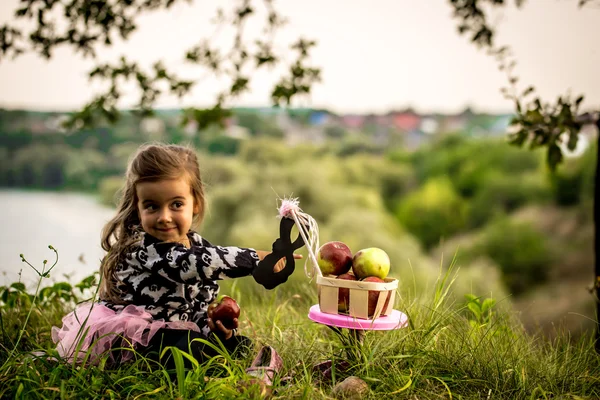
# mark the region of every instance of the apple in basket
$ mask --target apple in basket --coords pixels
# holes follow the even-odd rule
[[[348,246],[342,242],[336,241],[332,241],[324,244],[319,248],[316,255],[317,263],[323,275],[339,275],[347,273],[350,269],[352,265],[352,253]]]
[[[363,279],[370,276],[374,276],[384,280],[387,276],[390,269],[390,260],[388,254],[380,248],[373,247],[360,250],[354,256],[352,262],[352,270],[355,276],[359,279]]]
[[[228,296],[221,296],[217,301],[210,304],[209,307],[209,314],[214,321],[220,320],[227,329],[234,329],[235,327],[233,320],[240,317],[240,308],[236,301],[232,298]]]
[[[368,295],[368,315],[371,316],[375,314],[376,307],[378,300],[379,295],[382,291],[369,290]],[[384,283],[385,281],[378,277],[373,276],[369,276],[361,280],[364,282],[369,282]],[[387,297],[383,306],[382,311],[387,308],[390,300],[391,294],[389,291],[383,293]]]
[[[349,308],[349,302],[350,290],[347,288],[343,288],[339,287],[338,290],[338,312],[347,312]],[[357,279],[353,274],[345,273],[338,276],[337,279],[356,281]]]

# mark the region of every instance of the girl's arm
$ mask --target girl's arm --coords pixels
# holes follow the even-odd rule
[[[158,273],[168,279],[179,283],[194,284],[206,280],[218,280],[241,277],[251,275],[260,260],[270,253],[266,251],[257,251],[251,248],[230,247],[214,246],[202,238],[199,245],[192,245],[189,249],[180,243],[168,242],[145,241],[144,245],[137,251],[133,258],[137,259],[148,268]],[[278,273],[285,265],[285,259],[281,259],[275,266],[274,271]],[[299,254],[293,256],[297,259],[302,258]]]
[[[146,251],[147,255],[146,266],[168,279],[179,283],[193,284],[207,280],[217,280],[240,277],[251,275],[259,260],[259,256],[253,248],[227,247],[207,245],[193,245],[189,248],[179,243],[170,243],[160,242],[151,244],[137,251],[141,252]]]

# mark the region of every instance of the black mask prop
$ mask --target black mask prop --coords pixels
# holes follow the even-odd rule
[[[269,290],[287,281],[288,277],[292,274],[295,268],[295,260],[293,256],[296,250],[305,245],[300,233],[294,242],[291,241],[291,233],[292,229],[295,224],[294,220],[283,216],[280,223],[280,237],[272,244],[272,252],[259,262],[253,273],[254,280]],[[273,271],[275,264],[282,258],[286,258],[286,265],[281,271],[277,272]],[[303,225],[298,229],[303,229],[304,233],[307,234],[307,228]]]

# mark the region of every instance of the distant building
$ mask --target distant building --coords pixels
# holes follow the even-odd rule
[[[330,114],[324,111],[315,111],[310,114],[309,119],[309,124],[313,126],[322,126],[328,123],[330,119],[330,117],[329,119]]]
[[[412,132],[418,130],[420,126],[421,122],[421,116],[411,110],[405,110],[407,111],[389,113],[394,127],[395,128],[403,132]]]
[[[422,132],[426,134],[431,135],[435,134],[439,132],[439,124],[437,120],[433,117],[426,117],[422,118],[421,123],[419,128]]]
[[[342,124],[346,127],[352,129],[359,129],[363,126],[365,118],[363,115],[352,114],[342,115]]]

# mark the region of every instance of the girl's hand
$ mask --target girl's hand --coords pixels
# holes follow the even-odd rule
[[[220,320],[213,320],[213,307],[208,307],[207,314],[208,318],[207,319],[207,323],[211,331],[216,333],[220,337],[224,338],[226,340],[230,339],[233,335],[234,329],[238,328],[238,319],[236,318],[233,319],[233,328],[231,329],[226,328]]]
[[[278,260],[274,267],[273,271],[276,273],[281,271],[285,267],[286,263],[286,259],[284,258],[280,258],[282,259]],[[256,251],[260,261],[262,261],[267,255],[271,254],[271,252],[258,250]],[[293,254],[294,259],[302,259],[303,257],[302,255],[298,254]]]

